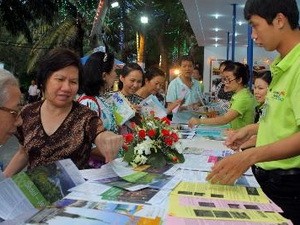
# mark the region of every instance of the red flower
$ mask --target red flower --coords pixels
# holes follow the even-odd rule
[[[162,136],[169,136],[170,135],[170,131],[165,129],[163,129],[161,130]]]
[[[168,146],[172,146],[173,142],[172,138],[168,137],[167,136],[164,140],[165,144]]]
[[[139,130],[138,135],[140,139],[144,139],[146,136],[146,131],[142,129],[143,130]]]
[[[163,122],[167,124],[168,125],[172,124],[171,123],[170,120],[166,117],[164,117],[160,120]]]
[[[147,131],[147,133],[150,138],[155,137],[156,133],[156,130],[155,129],[151,129]]]
[[[178,158],[175,156],[172,157],[173,162],[178,162]]]
[[[171,137],[173,138],[174,142],[177,142],[179,139],[178,135],[175,133],[171,133]]]
[[[150,112],[150,115],[154,116],[155,114],[155,113],[152,109]]]
[[[129,134],[124,134],[123,136],[125,143],[129,143],[128,144],[132,142],[134,139],[134,135],[131,133],[127,133]]]
[[[136,125],[136,123],[134,122],[130,122],[130,125],[132,129],[135,129]]]

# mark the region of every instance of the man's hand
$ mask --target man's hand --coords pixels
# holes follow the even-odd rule
[[[251,166],[253,164],[250,159],[250,155],[249,153],[253,150],[249,149],[242,152],[235,153],[232,155],[226,157],[220,161],[215,164],[212,168],[212,169],[211,173],[207,176],[206,180],[210,181],[211,183],[228,184],[234,184],[234,182],[246,172]]]

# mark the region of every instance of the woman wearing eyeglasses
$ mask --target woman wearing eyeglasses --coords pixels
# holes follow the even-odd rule
[[[201,124],[214,125],[222,125],[230,123],[232,129],[238,129],[254,122],[254,115],[255,111],[256,101],[253,95],[247,87],[249,79],[249,72],[248,67],[240,63],[236,62],[227,66],[226,66],[223,72],[224,77],[221,81],[225,84],[224,89],[227,92],[235,92],[230,101],[230,107],[228,111],[224,115],[213,118],[200,118],[202,119],[195,118],[191,118],[188,123],[190,127]]]
[[[19,114],[21,94],[18,82],[16,78],[9,72],[3,69],[0,69],[0,145],[3,145],[16,131],[18,125],[19,127],[22,123],[22,120]]]

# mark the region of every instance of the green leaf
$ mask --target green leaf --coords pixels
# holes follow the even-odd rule
[[[156,153],[154,153],[150,155],[147,161],[147,165],[148,164],[156,168],[161,168],[165,166],[167,162],[166,161],[164,155],[159,151]]]
[[[175,154],[179,161],[179,163],[183,163],[185,160],[184,155],[179,153],[176,151],[174,151]]]
[[[135,148],[131,147],[126,151],[125,150],[124,157],[124,161],[128,162],[129,163],[133,161],[134,159],[134,155],[135,157],[134,153],[134,149]]]

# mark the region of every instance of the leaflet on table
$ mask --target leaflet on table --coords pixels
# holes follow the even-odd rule
[[[201,196],[196,198],[188,196],[174,195],[172,195],[170,199],[170,205],[174,201],[183,206],[194,206],[206,208],[230,209],[246,209],[255,210],[266,211],[283,212],[282,209],[270,200],[268,203],[262,203],[250,202],[240,201],[228,200],[212,198],[202,198]]]
[[[11,178],[5,179],[1,179],[0,187],[1,204],[6,205],[6,207],[0,207],[0,216],[4,219],[13,219],[20,215],[21,215],[34,208],[39,208],[44,207],[62,198],[66,194],[68,189],[75,186],[80,183],[84,182],[84,180],[81,176],[78,169],[70,159],[65,159],[49,165],[37,167],[32,170],[18,173]]]
[[[153,111],[156,117],[161,118],[166,117],[167,115],[166,109],[164,107],[159,101],[156,96],[152,95],[150,95],[139,104],[141,107],[141,112],[140,110],[141,115],[145,116],[149,116]]]
[[[129,202],[141,204],[145,204],[147,202],[158,193],[158,190],[156,189],[147,188],[140,190],[132,192],[122,189],[114,187],[111,187],[109,190],[101,194],[102,200],[116,201],[125,202]]]
[[[205,171],[211,171],[211,167],[214,165],[214,161],[210,160],[211,159],[209,158],[213,156],[205,156],[199,155],[188,154],[186,155],[185,156],[185,162],[182,163],[178,165],[179,168],[184,169],[191,169]]]
[[[227,185],[221,185],[206,183],[181,182],[173,191],[172,194],[185,195],[192,197],[214,198],[218,199],[231,200],[244,201],[251,202],[264,203],[268,203],[269,201],[268,197],[264,194],[261,188],[257,187],[248,187],[233,185],[235,186]]]
[[[29,211],[34,211],[34,207],[30,201],[28,200],[24,194],[13,181],[11,178],[5,178],[7,179],[3,179],[0,183],[0,196],[1,202],[0,213],[0,217],[5,220],[10,220],[15,218]],[[31,186],[31,183],[28,183],[28,187],[37,195],[38,195],[38,190],[34,189],[35,188]],[[37,196],[35,200],[38,202],[40,196]]]
[[[196,130],[196,134],[197,136],[207,138],[211,140],[222,141],[223,141],[226,139],[225,130],[228,129],[228,126],[199,126],[194,130]]]
[[[68,192],[69,189],[75,186],[84,182],[84,180],[75,164],[69,159],[64,159],[48,165],[42,166],[37,167],[32,170],[20,172],[12,177],[13,180],[20,189],[31,203],[36,207],[43,207],[49,205],[65,196]]]
[[[195,135],[196,136],[192,139],[182,139],[181,142],[184,147],[194,147],[198,148],[201,147],[201,149],[206,150],[229,150],[233,152],[233,151],[224,145],[224,143],[225,142],[206,139],[202,137]]]
[[[110,163],[110,164],[113,169],[118,176],[123,179],[123,181],[119,179],[109,180],[105,182],[105,183],[109,185],[118,187],[123,188],[130,191],[134,191],[142,189],[147,187],[151,188],[160,189],[166,185],[171,179],[172,178],[164,174],[158,173],[152,173],[135,170],[130,166],[127,165],[129,164],[120,160],[122,159],[117,159]]]
[[[264,211],[248,209],[237,209],[233,208],[229,209],[214,208],[214,207],[211,208],[199,205],[197,206],[183,205],[175,195],[171,195],[169,199],[169,204],[168,213],[170,216],[187,218],[202,219],[218,220],[223,221],[221,220],[238,221],[258,222],[273,223],[284,223],[289,221],[286,219],[277,212],[269,211]]]
[[[96,201],[91,201],[77,200],[65,198],[59,201],[54,205],[59,208],[66,207],[73,207],[84,208],[95,209],[103,211],[111,212],[116,213],[127,215],[131,215],[136,216],[150,218],[154,219],[158,217],[162,217],[164,215],[165,211],[164,207],[154,206],[129,203],[120,203],[114,202],[100,201],[94,202]]]
[[[103,193],[111,188],[110,186],[103,184],[99,182],[91,181],[87,181],[68,190],[71,192],[80,192],[90,194],[94,194],[101,195],[99,194]]]
[[[123,225],[130,224],[134,225],[135,224],[141,224],[158,225],[162,222],[160,218],[155,218],[155,219],[140,217],[129,215],[127,215],[94,209],[85,208],[69,207],[63,208],[46,208],[42,210],[35,215],[33,217],[26,221],[26,224],[39,224],[41,223],[51,225],[61,224],[68,225],[78,225],[87,224],[91,225],[118,224]]]
[[[167,175],[169,175],[176,176],[174,177],[181,181],[192,182],[200,182],[205,183],[209,182],[206,179],[206,178],[209,172],[202,171],[193,169],[182,169],[178,167],[176,171],[170,171],[173,172]],[[241,176],[236,182],[235,184],[238,185],[249,187],[260,187],[260,186],[254,176]]]
[[[87,180],[95,180],[107,178],[117,177],[118,175],[115,173],[110,164],[105,164],[100,167],[102,168],[92,169],[86,169],[80,170],[81,175]]]
[[[191,224],[196,225],[278,225],[278,223],[274,222],[273,223],[257,222],[245,221],[219,220],[215,220],[192,218],[181,218],[173,216],[168,215],[165,219],[164,222],[165,225],[181,225],[185,224],[187,225]],[[289,221],[283,224],[287,225],[292,225],[292,223],[293,222]]]
[[[132,107],[130,103],[126,98],[126,97],[119,92],[114,92],[107,100],[107,102],[111,105],[112,109],[114,115],[116,120],[116,124],[120,126],[122,125],[130,119],[134,117],[135,115],[135,111]]]

